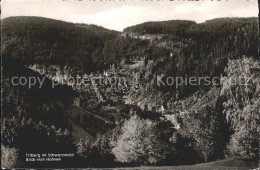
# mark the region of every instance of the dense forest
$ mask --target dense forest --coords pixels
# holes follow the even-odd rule
[[[182,36],[184,35],[182,34],[185,29],[191,26],[197,24],[193,21],[181,20],[173,20],[171,21],[165,21],[151,22],[147,22],[133,26],[125,28],[124,31],[125,32],[143,34],[166,34]]]
[[[245,55],[258,59],[258,40],[257,31],[258,29],[257,18],[222,18],[206,21],[205,23],[197,24],[185,21],[166,21],[161,24],[161,22],[150,22],[127,28],[124,30],[127,36],[123,37],[119,37],[111,40],[105,46],[104,50],[106,55],[105,61],[108,63],[119,63],[123,60],[128,60],[132,58],[139,60],[144,58],[156,61],[156,63],[152,69],[152,75],[163,73],[170,75],[185,77],[186,76],[190,77],[193,76],[198,77],[207,76],[211,77],[225,75],[223,67],[227,66],[228,59],[235,59],[239,56]],[[129,34],[133,33],[138,36],[150,28],[154,30],[156,34],[164,34],[160,40],[156,40],[151,43],[147,40],[138,39],[134,41]],[[178,92],[182,97],[189,95],[197,90],[199,88],[197,87],[182,86]],[[175,26],[181,26],[177,28],[183,33],[174,35],[164,30],[171,29],[175,30]],[[168,89],[164,87],[160,90],[171,91],[175,91],[177,89]],[[135,45],[139,46],[131,50]],[[111,48],[115,46],[118,48]]]
[[[6,58],[12,58],[25,64],[42,63],[49,65],[54,64],[64,65],[68,63],[72,66],[79,66],[87,72],[98,69],[103,66],[103,60],[102,51],[104,46],[104,42],[118,35],[118,32],[109,30],[95,25],[74,24],[45,18],[35,17],[12,17],[3,19],[2,24],[2,51],[3,61]]]

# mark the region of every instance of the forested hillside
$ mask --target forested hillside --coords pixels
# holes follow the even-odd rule
[[[3,59],[10,57],[25,64],[39,63],[64,65],[68,63],[72,66],[79,66],[87,72],[99,69],[103,66],[103,60],[102,51],[104,46],[104,42],[118,35],[118,32],[109,30],[95,25],[75,24],[51,19],[36,17],[11,17],[2,20],[2,51]]]
[[[258,42],[257,31],[258,29],[257,18],[222,18],[206,21],[205,23],[197,24],[187,21],[178,21],[150,22],[127,28],[124,31],[124,36],[113,39],[106,43],[104,50],[105,60],[108,63],[119,63],[123,60],[147,60],[153,60],[153,65],[150,73],[153,78],[155,74],[164,73],[168,75],[175,76],[187,77],[193,76],[198,77],[207,76],[211,77],[218,76],[225,74],[223,68],[226,66],[228,59],[235,59],[242,55],[251,56],[256,60],[258,57]],[[169,91],[177,93],[181,96],[186,96],[196,91],[198,87],[181,86],[178,92],[174,91],[177,89],[165,88],[164,86],[161,90]],[[158,36],[158,38],[153,39],[154,34]],[[143,38],[144,33],[147,37]],[[118,48],[111,48],[115,46]]]
[[[125,32],[133,33],[146,34],[166,34],[182,36],[185,29],[191,26],[196,24],[196,23],[192,21],[182,20],[173,20],[171,21],[164,21],[152,22],[148,22],[125,28],[124,31]]]

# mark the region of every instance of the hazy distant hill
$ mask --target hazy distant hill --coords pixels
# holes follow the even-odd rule
[[[38,17],[11,17],[3,20],[2,23],[2,51],[3,57],[10,57],[28,64],[29,63],[61,64],[71,63],[70,65],[80,66],[86,70],[86,71],[95,70],[100,67],[100,64],[103,63],[102,56],[102,52],[105,41],[117,36],[118,32],[110,30],[94,25],[76,24],[50,19]]]
[[[237,29],[248,25],[255,25],[257,22],[257,18],[253,17],[249,18],[218,18],[210,20],[208,20],[202,23],[198,24],[196,22],[187,20],[181,20],[159,21],[155,21],[147,22],[128,27],[123,30],[123,32],[127,33],[148,34],[171,34],[184,36],[188,36],[196,34],[208,33],[212,34],[216,34],[231,33]]]
[[[151,22],[147,22],[133,26],[128,27],[124,29],[124,32],[131,32],[143,34],[174,34],[181,35],[183,31],[184,30],[192,25],[195,25],[196,23],[192,21],[184,20],[171,20],[169,21],[160,21],[156,22],[156,21]]]

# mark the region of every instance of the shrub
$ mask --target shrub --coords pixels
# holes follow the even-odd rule
[[[13,168],[17,167],[18,159],[18,150],[15,148],[5,147],[7,146],[2,145],[1,148],[2,153],[1,158],[2,169],[3,168]]]
[[[5,118],[2,122],[2,145],[6,146],[10,148],[17,148],[18,160],[25,164],[27,166],[38,166],[32,162],[24,162],[26,157],[26,153],[70,153],[76,151],[73,142],[73,137],[71,132],[65,129],[65,130],[57,129],[53,126],[49,127],[45,125],[40,122],[36,123],[30,119],[29,120],[21,119],[21,120],[13,117],[12,119]]]
[[[165,157],[164,149],[165,145],[162,143],[158,137],[158,132],[156,129],[156,123],[150,120],[146,119],[141,119],[138,115],[134,115],[129,119],[125,121],[122,126],[122,130],[111,152],[115,155],[116,161],[123,163],[144,164],[153,164],[157,163]]]
[[[225,70],[227,76],[222,78],[222,85],[221,94],[227,98],[227,100],[224,104],[225,109],[224,114],[226,115],[226,119],[231,123],[234,133],[231,138],[229,146],[229,150],[232,155],[239,155],[245,157],[256,158],[257,160],[259,154],[258,151],[259,148],[258,143],[258,139],[260,130],[258,125],[259,121],[259,113],[258,115],[259,107],[259,96],[260,86],[259,69],[260,71],[259,61],[257,61],[252,58],[242,57],[241,59],[229,60],[227,68]]]
[[[82,157],[85,158],[87,158],[90,154],[91,149],[91,145],[88,139],[86,137],[85,141],[82,137],[79,142],[76,144],[77,150],[77,154]]]
[[[185,138],[191,139],[192,146],[197,152],[203,160],[205,162],[216,159],[224,157],[224,153],[228,139],[229,133],[228,127],[225,121],[224,116],[220,113],[212,106],[206,105],[191,114],[183,120],[183,127],[180,131],[181,135]],[[200,161],[200,158],[198,156],[197,161]]]

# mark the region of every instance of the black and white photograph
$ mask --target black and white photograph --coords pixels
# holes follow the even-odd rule
[[[259,165],[259,145],[260,75],[259,52],[259,5],[257,0],[202,0],[198,1],[170,0],[2,0],[1,7],[1,168],[24,168],[28,169],[41,168],[63,169],[67,168],[120,169],[257,169]]]

